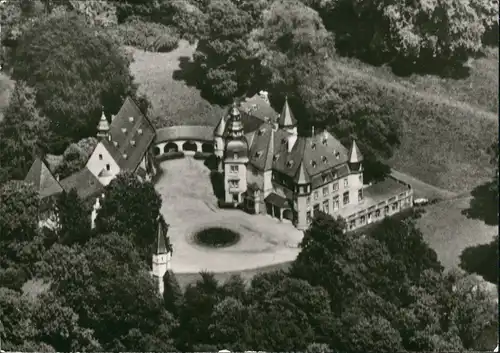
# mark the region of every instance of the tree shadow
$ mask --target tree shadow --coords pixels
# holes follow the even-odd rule
[[[212,86],[206,85],[202,78],[204,75],[199,65],[188,56],[181,56],[178,58],[179,62],[179,69],[175,70],[172,75],[172,78],[177,81],[182,81],[189,87],[193,87],[200,91],[200,96],[211,104],[224,106],[231,103],[231,100],[221,98],[213,94]]]
[[[210,179],[212,186],[214,194],[215,195],[217,199],[223,199],[225,194],[224,185],[224,178],[222,174],[216,171],[212,171],[210,174]]]
[[[471,219],[480,219],[488,225],[498,225],[498,202],[495,193],[492,189],[493,182],[489,182],[478,186],[471,192],[472,198],[468,209],[464,209],[461,213]]]
[[[482,244],[466,248],[460,256],[460,262],[459,267],[470,273],[475,273],[482,276],[486,280],[497,285],[498,281],[498,236],[496,236],[493,241],[487,244]]]
[[[212,154],[204,160],[204,166],[208,168],[211,171],[215,171],[217,168],[217,160],[215,156],[215,155]]]

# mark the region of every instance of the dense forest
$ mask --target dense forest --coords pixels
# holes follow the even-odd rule
[[[138,182],[130,173],[119,176],[105,189],[106,197],[92,231],[89,221],[90,209],[74,192],[61,194],[52,207],[60,222],[56,229],[38,228],[39,199],[31,185],[21,182],[35,157],[49,153],[64,155],[58,173],[63,177],[81,168],[95,144],[95,129],[101,113],[115,114],[127,94],[135,98],[144,112],[149,108],[147,98],[138,94],[129,67],[132,59],[123,46],[133,46],[157,52],[173,50],[181,37],[197,45],[194,61],[200,90],[216,104],[226,104],[236,96],[251,95],[262,88],[268,90],[273,105],[280,107],[286,94],[304,132],[313,124],[330,130],[343,141],[356,136],[373,180],[381,179],[390,169],[378,160],[389,157],[400,139],[400,129],[375,88],[353,76],[348,82],[339,80],[336,70],[325,58],[355,57],[371,65],[389,64],[396,71],[451,75],[472,56],[479,55],[486,46],[498,41],[498,2],[493,0],[393,1],[331,0],[121,0],[111,1],[21,0],[2,4],[2,59],[5,72],[16,82],[0,126],[0,337],[4,351],[191,351],[244,350],[338,352],[457,351],[474,348],[483,330],[497,320],[498,306],[473,277],[457,271],[444,271],[434,251],[428,247],[415,223],[418,212],[403,219],[387,219],[364,234],[344,234],[342,221],[320,214],[305,233],[300,254],[288,270],[256,275],[249,284],[237,276],[219,284],[211,273],[202,273],[198,282],[181,289],[174,273],[166,273],[164,297],[159,297],[149,271],[161,201],[152,184]],[[498,204],[498,167],[490,188]],[[492,143],[492,164],[498,164],[498,142]]]

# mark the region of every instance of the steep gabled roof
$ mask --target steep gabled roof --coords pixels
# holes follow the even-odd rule
[[[44,198],[64,191],[60,184],[51,172],[47,166],[44,161],[37,157],[30,168],[26,176],[25,181],[33,184],[35,188],[38,192],[41,198]]]
[[[64,179],[60,182],[65,191],[68,192],[72,189],[75,189],[78,195],[81,199],[85,199],[91,196],[96,195],[104,189],[104,187],[94,175],[90,171],[88,168],[84,167],[83,169],[71,175]]]
[[[106,146],[110,153],[115,156],[121,155],[121,158],[115,159],[121,170],[128,170],[135,171],[135,170],[148,150],[155,137],[155,130],[152,124],[140,110],[136,103],[129,97],[127,97],[119,111],[113,119],[110,125],[110,129],[109,133],[112,147]],[[111,152],[113,147],[117,152]]]

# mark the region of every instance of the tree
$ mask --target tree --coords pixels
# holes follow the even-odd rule
[[[211,317],[211,323],[208,328],[209,334],[212,341],[225,348],[234,351],[240,351],[244,349],[245,345],[246,323],[249,318],[249,310],[241,301],[233,297],[226,297],[214,307]]]
[[[0,250],[1,254],[0,259],[0,267],[8,267],[12,264],[20,264],[24,248],[28,245],[33,242],[37,233],[38,223],[38,213],[40,205],[40,200],[36,191],[31,185],[24,182],[10,181],[0,186]]]
[[[48,120],[39,114],[35,104],[35,99],[36,91],[30,88],[23,82],[19,80],[16,84],[9,101],[9,105],[5,113],[3,121],[0,122],[0,164],[5,174],[2,179],[15,179],[22,180],[26,175],[36,155],[40,155],[46,148],[46,144],[49,138],[48,131]]]
[[[56,167],[55,174],[59,175],[59,179],[63,179],[79,171],[84,168],[88,160],[94,149],[97,145],[98,141],[95,137],[89,137],[81,140],[76,143],[70,144],[66,149],[63,154],[63,159],[61,163]]]
[[[197,73],[199,80],[198,84],[208,97],[212,97],[220,103],[228,103],[236,96],[245,94],[253,87],[259,71],[259,62],[251,54],[246,42],[252,27],[257,25],[250,14],[239,8],[231,0],[215,0],[210,3],[207,9],[207,32],[201,35],[196,51],[193,56],[197,69]]]
[[[103,234],[111,232],[116,232],[124,236],[130,236],[132,241],[138,248],[139,252],[143,258],[149,261],[156,239],[160,214],[161,200],[152,183],[140,181],[133,173],[126,172],[119,175],[106,187],[104,200],[101,203],[96,220],[96,232]]]
[[[34,23],[33,27],[23,33],[12,57],[13,78],[17,80],[25,80],[29,86],[36,88],[36,102],[41,111],[51,122],[50,127],[57,138],[51,140],[51,152],[61,153],[70,142],[89,136],[93,136],[103,107],[108,114],[117,112],[126,96],[135,96],[136,88],[129,70],[130,59],[115,44],[91,28],[88,28],[80,18],[73,15],[63,14],[50,16]],[[144,105],[146,101],[142,100],[140,105]]]
[[[182,306],[183,293],[177,280],[174,273],[170,270],[165,273],[163,278],[164,284],[164,290],[163,297],[165,308],[166,310],[176,317],[178,317],[179,311]]]
[[[91,230],[90,211],[78,195],[75,189],[68,192],[64,191],[58,195],[56,205],[56,211],[58,219],[57,236],[60,243],[66,245],[71,245],[75,243],[83,245],[90,237]]]

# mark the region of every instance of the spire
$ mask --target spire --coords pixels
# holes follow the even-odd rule
[[[363,158],[363,157],[357,145],[355,140],[353,138],[353,142],[351,148],[349,152],[349,163],[358,163],[362,162]]]
[[[306,171],[304,166],[304,162],[302,161],[296,175],[296,180],[298,184],[305,184],[310,182],[309,176],[308,175]]]
[[[281,113],[279,119],[279,127],[282,128],[287,127],[291,127],[295,126],[297,122],[292,112],[288,103],[288,98],[286,95],[285,100],[285,102]]]
[[[104,106],[102,112],[102,113],[98,126],[98,132],[97,136],[100,137],[104,137],[108,134],[110,127],[104,112]]]
[[[167,254],[167,253],[171,252],[170,245],[167,239],[167,235],[169,227],[169,225],[167,224],[162,216],[159,216],[158,219],[157,239],[156,244],[156,248],[155,250],[157,255]]]
[[[228,127],[229,137],[233,138],[237,138],[243,136],[243,125],[241,119],[241,114],[237,106],[237,104],[235,100],[229,112],[228,125]]]

